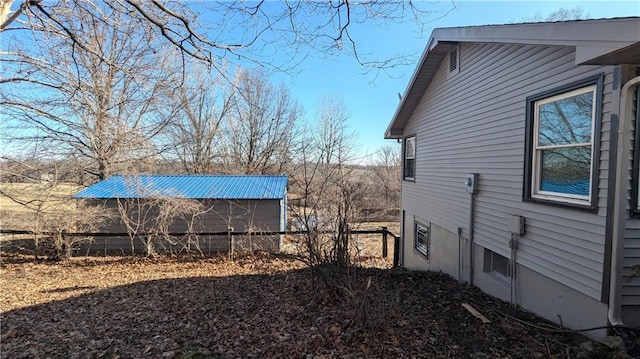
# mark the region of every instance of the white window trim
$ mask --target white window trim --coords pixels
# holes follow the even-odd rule
[[[583,205],[590,205],[592,196],[593,186],[593,172],[595,168],[594,158],[595,152],[595,147],[593,141],[595,137],[597,88],[596,84],[594,84],[560,94],[535,101],[534,108],[534,123],[532,157],[531,186],[531,197],[539,199],[559,201],[569,203]],[[591,122],[591,142],[585,143],[566,145],[538,146],[539,141],[539,106],[565,98],[571,97],[588,92],[593,92],[593,100]],[[539,153],[544,150],[559,148],[573,148],[583,146],[591,146],[589,193],[585,196],[566,194],[539,190],[540,186],[540,178],[539,174],[541,166],[541,159]]]

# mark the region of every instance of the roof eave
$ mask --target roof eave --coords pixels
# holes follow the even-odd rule
[[[581,65],[609,65],[632,64],[640,64],[640,41],[638,42],[632,42],[625,44],[627,46],[620,46],[616,48],[594,48],[578,47],[576,50],[576,64]]]
[[[437,70],[446,53],[452,49],[458,42],[439,40],[435,37],[438,29],[435,29],[430,39],[412,76],[390,123],[385,132],[385,139],[402,139],[403,129],[412,113],[416,103],[424,92]],[[419,80],[423,86],[415,86]],[[411,109],[407,111],[407,105],[410,105]]]
[[[398,119],[401,109],[404,108],[407,97],[407,95],[411,89],[418,75],[419,71],[426,60],[429,52],[430,45],[426,47],[425,47],[418,63],[407,85],[393,116],[391,121],[388,126],[385,132],[385,139],[398,139],[402,137],[402,128],[396,128],[396,123]],[[430,38],[429,43],[430,44],[435,40],[433,33]]]
[[[439,28],[434,30],[390,123],[385,132],[385,138],[390,139],[403,138],[404,128],[416,106],[434,75],[424,71],[424,67],[431,62],[439,64],[445,56],[437,56],[437,49],[444,48],[443,44],[455,44],[460,42],[518,44],[554,46],[570,46],[576,49],[576,65],[614,65],[626,63],[640,63],[640,47],[639,40],[640,17],[588,20],[548,23],[532,23],[505,25],[493,25],[447,28]],[[415,88],[418,80],[423,82],[419,89]]]

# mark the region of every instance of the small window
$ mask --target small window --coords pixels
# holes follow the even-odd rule
[[[490,250],[484,248],[484,256],[483,271],[486,273],[493,273],[505,278],[511,278],[511,264],[509,259]]]
[[[449,76],[455,75],[455,74],[459,73],[459,46],[456,46],[450,51],[448,55],[449,63]]]
[[[601,85],[601,76],[575,85],[528,98],[527,129],[527,156],[525,186],[525,199],[574,205],[595,208],[595,195],[597,147],[599,136],[599,117]]]
[[[415,136],[405,138],[404,145],[404,163],[403,178],[406,180],[415,180],[415,171],[416,149],[416,140]]]
[[[424,255],[428,261],[430,257],[431,228],[431,226],[425,226],[421,224],[416,222],[415,225],[415,249],[423,255]]]

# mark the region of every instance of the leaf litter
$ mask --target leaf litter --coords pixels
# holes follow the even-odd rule
[[[290,257],[259,253],[231,261],[224,256],[210,258],[169,258],[144,259],[126,257],[74,258],[64,263],[37,262],[24,256],[3,254],[0,270],[1,318],[0,358],[343,358],[565,358],[592,354],[605,347],[577,334],[545,330],[552,327],[548,322],[441,274],[362,266],[350,274],[350,287],[345,295],[323,286],[308,268]],[[491,322],[485,324],[463,307],[466,302]]]

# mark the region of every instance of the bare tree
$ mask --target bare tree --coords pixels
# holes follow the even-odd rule
[[[11,121],[6,127],[13,144],[27,143],[59,149],[53,156],[63,157],[82,167],[77,177],[89,182],[106,177],[109,173],[153,161],[159,143],[156,138],[174,109],[158,109],[159,87],[179,87],[187,83],[192,59],[205,62],[218,79],[224,79],[233,87],[235,66],[255,65],[267,73],[272,70],[289,71],[313,51],[329,56],[346,52],[367,68],[380,69],[413,62],[415,54],[378,58],[358,50],[358,27],[365,24],[382,26],[410,20],[419,25],[431,15],[426,3],[399,1],[353,3],[346,1],[317,2],[313,1],[278,2],[212,1],[201,4],[177,2],[126,0],[61,0],[57,1],[27,0],[1,0],[0,5],[0,30],[3,38],[0,59],[4,76],[0,78],[3,116],[22,122]],[[173,70],[178,76],[158,87],[161,78],[145,78],[151,70],[165,67],[156,65],[163,44],[173,48],[168,57],[181,57]],[[201,147],[189,154],[183,147],[182,157],[210,158],[209,147]],[[195,172],[203,171],[200,165],[193,165]],[[203,131],[211,135],[214,125]],[[243,171],[261,172],[253,167]]]
[[[112,213],[103,207],[80,200],[73,200],[72,207],[64,211],[58,211],[45,217],[45,229],[55,234],[48,239],[50,243],[49,247],[51,251],[49,257],[53,259],[67,259],[80,249],[80,245],[94,242],[92,237],[72,235],[67,235],[69,232],[84,233],[91,232],[99,228],[102,224],[107,222]]]
[[[207,174],[214,173],[216,160],[220,157],[217,152],[215,142],[219,137],[222,124],[228,117],[235,99],[235,90],[219,78],[213,78],[206,67],[201,64],[193,63],[184,84],[171,92],[168,97],[175,103],[175,118],[167,129],[170,143],[185,172],[191,174]]]
[[[552,12],[545,16],[541,13],[537,13],[532,16],[523,19],[524,22],[540,22],[544,21],[549,22],[559,21],[578,20],[587,19],[590,15],[584,11],[583,7],[577,6],[573,8],[564,8],[564,7]]]
[[[319,99],[318,109],[316,115],[316,121],[319,125],[317,132],[318,144],[320,148],[323,163],[328,164],[336,163],[341,164],[352,155],[355,148],[356,136],[355,132],[348,130],[347,123],[350,113],[342,97],[334,94],[326,94]]]
[[[14,145],[19,142],[48,149],[50,158],[64,158],[87,166],[79,170],[97,179],[104,179],[111,173],[139,164],[157,153],[153,140],[169,122],[163,107],[160,89],[169,85],[167,74],[158,70],[159,57],[154,34],[145,28],[141,20],[125,16],[121,9],[104,7],[96,14],[78,4],[67,9],[62,2],[55,12],[55,19],[66,27],[72,27],[74,36],[82,37],[82,47],[78,45],[64,33],[57,32],[42,24],[37,27],[39,35],[32,43],[9,43],[10,51],[2,53],[2,70],[6,75],[1,82],[0,105],[10,121],[12,141]],[[117,27],[110,26],[101,18],[118,23]],[[36,1],[28,4],[38,7],[45,6]]]
[[[213,206],[208,206],[203,202],[197,200],[180,197],[179,193],[161,192],[154,190],[152,183],[142,183],[136,176],[132,176],[127,179],[127,186],[134,195],[129,198],[118,198],[117,202],[120,221],[125,230],[129,234],[131,254],[135,255],[137,239],[143,246],[146,256],[156,256],[158,248],[170,253],[175,252],[196,250],[202,254],[199,245],[197,233],[202,227],[200,221],[204,215],[212,210]],[[188,232],[183,238],[176,238],[171,234],[180,231]]]
[[[19,206],[20,210],[10,212],[2,209],[3,225],[11,229],[28,230],[33,232],[33,243],[34,255],[37,260],[43,254],[50,259],[59,260],[70,258],[80,245],[93,241],[90,237],[65,236],[69,232],[90,232],[106,221],[110,214],[108,210],[99,206],[92,205],[83,201],[72,199],[71,195],[80,188],[76,185],[61,182],[57,172],[46,173],[41,170],[34,161],[26,161],[21,164],[29,168],[40,176],[30,176],[30,182],[24,182],[25,178],[20,175],[20,183],[3,184],[0,188],[0,197],[8,198]]]
[[[364,185],[353,173],[354,167],[349,164],[354,159],[353,142],[355,135],[348,130],[345,123],[348,112],[343,102],[337,97],[325,97],[331,101],[320,101],[317,117],[322,121],[315,121],[315,126],[304,131],[296,148],[296,167],[291,179],[291,195],[298,197],[292,199],[290,209],[299,228],[306,232],[300,245],[303,257],[312,266],[320,266],[327,263],[336,264],[341,267],[348,267],[351,263],[350,239],[349,226],[355,221],[364,193]],[[325,236],[320,233],[327,230],[332,234]]]
[[[210,1],[199,4],[178,2],[126,0],[106,0],[102,2],[87,0],[62,0],[54,2],[38,0],[1,0],[0,5],[0,31],[20,29],[51,32],[67,36],[73,43],[72,47],[87,50],[92,48],[81,30],[61,14],[71,9],[80,9],[92,15],[93,20],[116,29],[122,16],[144,22],[142,26],[151,29],[185,56],[196,58],[217,67],[222,59],[283,69],[293,66],[314,50],[327,56],[341,51],[352,56],[361,64],[373,68],[383,68],[411,62],[414,55],[406,56],[400,55],[381,59],[372,54],[363,53],[357,48],[359,36],[367,36],[357,32],[359,26],[366,23],[375,26],[411,21],[421,30],[426,20],[446,15],[454,6],[440,13],[428,10],[432,4],[402,0],[355,2],[345,0],[331,1],[286,1],[280,2]],[[112,9],[122,14],[114,19],[102,16],[106,9]],[[274,53],[289,58],[280,64],[272,63]]]
[[[373,166],[373,171],[377,185],[384,191],[385,206],[389,206],[392,208],[399,208],[401,173],[401,165],[400,146],[389,145],[385,145],[374,155]]]
[[[296,125],[300,112],[298,104],[292,99],[288,90],[282,85],[276,86],[271,83],[266,73],[260,70],[252,70],[240,69],[237,74],[233,86],[236,90],[231,102],[229,110],[220,130],[222,135],[217,142],[222,170],[227,173],[264,174],[272,174],[283,173],[286,167],[291,161],[291,146],[296,133]]]

